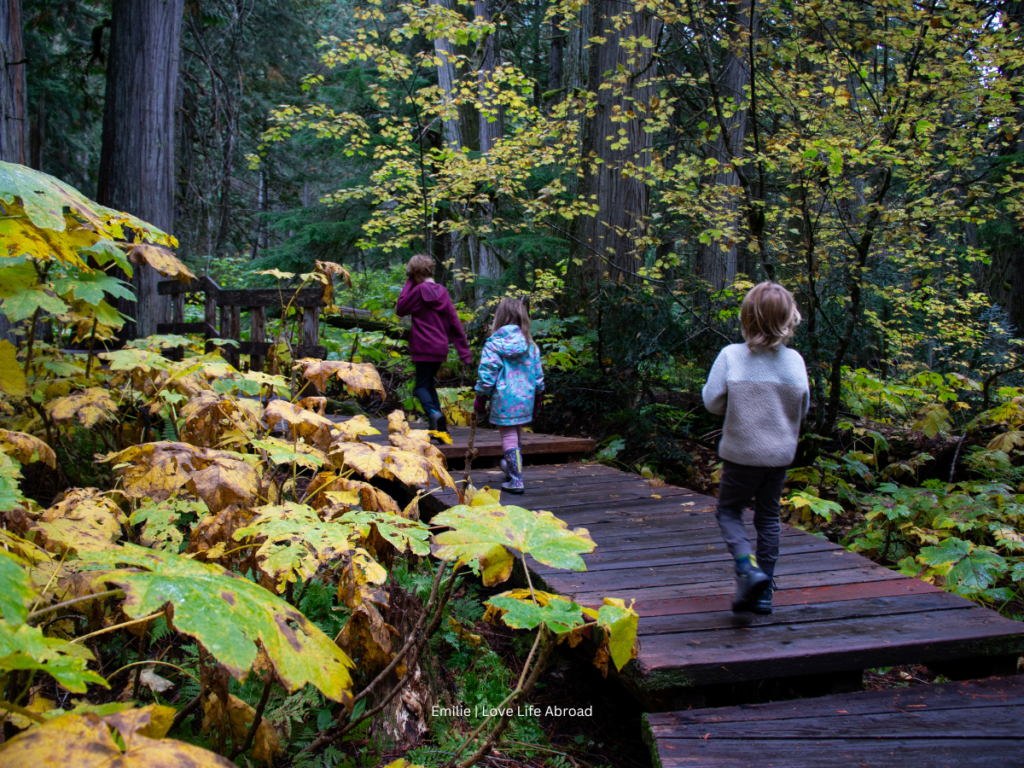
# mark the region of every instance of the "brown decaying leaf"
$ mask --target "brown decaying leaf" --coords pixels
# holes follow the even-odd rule
[[[252,512],[236,506],[229,506],[216,513],[205,517],[196,524],[191,533],[187,554],[195,554],[205,561],[217,561],[226,566],[232,561],[222,559],[226,549],[236,549],[238,545],[234,540],[235,532],[249,524],[253,516]],[[234,560],[240,560],[249,555],[247,550],[234,553]]]
[[[363,670],[369,675],[389,664],[393,657],[392,644],[392,634],[398,635],[395,629],[386,623],[377,609],[371,603],[364,603],[354,610],[340,634],[338,644],[353,658],[358,659]]]
[[[226,709],[221,703],[216,693],[212,693],[204,704],[204,716],[202,724],[202,732],[207,735],[212,728],[225,729],[230,728],[234,745],[241,745],[245,740],[256,713],[253,707],[241,699],[229,694]],[[252,758],[258,762],[269,762],[284,752],[279,736],[270,722],[264,717],[257,728],[252,749]]]
[[[107,390],[99,387],[92,387],[51,402],[45,406],[54,423],[60,425],[67,425],[73,420],[78,421],[84,428],[91,428],[101,422],[109,421],[115,417],[118,407],[117,403],[111,396]]]
[[[341,276],[346,286],[351,290],[352,284],[351,275],[342,265],[332,262],[325,262],[317,260],[315,263],[315,274],[323,286],[323,303],[328,307],[334,306],[334,287],[333,278],[336,274]]]
[[[115,464],[128,463],[123,476],[125,493],[132,498],[151,497],[155,502],[167,499],[181,488],[186,487],[201,498],[214,514],[232,503],[250,503],[260,488],[259,472],[248,459],[257,459],[232,452],[197,447],[183,442],[161,441],[132,446],[122,451],[105,456],[103,460]]]
[[[325,495],[329,492],[357,492],[360,496],[360,505],[364,510],[382,511],[400,515],[402,511],[396,502],[390,496],[368,483],[340,477],[333,473],[324,472],[314,477],[310,484],[310,488],[314,489],[314,493],[307,502],[316,509],[321,509],[330,503],[330,499]]]
[[[14,457],[22,464],[26,464],[35,460],[42,461],[54,469],[56,458],[54,451],[45,442],[31,435],[19,432],[0,429],[0,449],[5,453]]]
[[[183,283],[189,283],[191,279],[195,279],[195,274],[176,257],[170,249],[150,244],[137,244],[132,247],[128,254],[128,259],[135,264],[147,264],[157,271],[162,276],[175,279]]]
[[[151,704],[143,709],[130,709],[102,717],[95,714],[67,714],[35,726],[15,737],[0,747],[0,762],[7,768],[45,768],[49,766],[73,766],[77,768],[152,768],[232,768],[233,764],[212,752],[171,739],[162,739],[173,721],[174,709]],[[119,734],[125,747],[123,751],[113,737],[112,730]]]
[[[208,390],[197,392],[181,409],[179,415],[186,419],[181,431],[181,441],[198,446],[245,444],[250,436],[258,434],[262,427],[261,423],[262,409],[258,401],[247,399],[238,399]]]
[[[383,397],[386,393],[378,373],[374,365],[367,363],[351,363],[340,361],[330,361],[305,358],[297,361],[294,367],[303,369],[303,377],[312,382],[322,391],[327,391],[327,380],[332,376],[342,381],[354,396],[377,394]]]
[[[265,410],[264,417],[270,429],[273,430],[282,422],[290,428],[284,431],[291,440],[296,440],[301,437],[321,450],[327,451],[331,443],[333,422],[311,410],[297,406],[283,399],[271,401]]]
[[[61,552],[67,549],[73,551],[101,551],[109,548],[121,537],[123,525],[127,524],[127,518],[115,502],[94,488],[68,490],[65,494],[64,499],[43,512],[33,529],[41,533],[48,551]]]

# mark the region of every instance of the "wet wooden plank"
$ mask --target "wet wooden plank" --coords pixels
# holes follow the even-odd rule
[[[802,768],[843,768],[905,765],[952,768],[1024,765],[1024,679],[1007,678],[831,696],[775,703],[645,715],[645,736],[656,766],[798,766]]]

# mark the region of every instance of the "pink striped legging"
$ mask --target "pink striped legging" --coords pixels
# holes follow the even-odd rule
[[[500,436],[501,434],[503,452],[514,449],[521,445],[521,425],[513,425],[509,426],[499,426]]]

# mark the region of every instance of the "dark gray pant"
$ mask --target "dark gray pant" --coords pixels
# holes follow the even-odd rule
[[[752,548],[743,523],[743,510],[753,498],[754,504],[754,525],[757,532],[757,545],[756,556],[759,566],[766,573],[772,576],[778,556],[781,525],[780,518],[780,500],[787,471],[786,467],[750,467],[723,460],[716,516],[725,542],[733,558],[751,554]]]

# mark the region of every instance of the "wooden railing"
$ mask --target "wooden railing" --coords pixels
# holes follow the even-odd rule
[[[293,354],[296,359],[303,357],[326,359],[327,348],[319,344],[320,324],[320,310],[323,306],[322,289],[319,285],[295,291],[272,289],[223,289],[209,276],[183,283],[171,280],[158,282],[158,294],[172,296],[172,322],[159,324],[156,331],[161,334],[179,334],[202,333],[210,343],[215,339],[234,340],[236,345],[223,345],[222,353],[227,361],[238,368],[240,354],[250,355],[250,370],[262,371],[271,346],[267,341],[266,326],[266,308],[271,307],[290,307],[302,313],[302,343],[293,345]],[[184,322],[184,296],[193,293],[205,293],[205,316],[202,322]],[[241,341],[241,311],[248,311],[250,315],[250,341]]]

